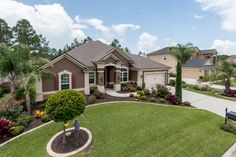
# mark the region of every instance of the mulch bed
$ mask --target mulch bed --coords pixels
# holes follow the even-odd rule
[[[72,133],[68,136],[66,136],[66,144],[63,144],[63,133],[56,137],[53,141],[51,145],[51,148],[54,152],[59,153],[67,153],[71,152],[80,148],[87,142],[89,137],[87,132],[83,130],[80,129],[79,133],[79,137],[78,140],[75,140],[75,130],[70,130],[65,133],[70,132]]]
[[[45,123],[46,122],[42,122],[41,119],[37,119],[35,118],[24,128],[24,132],[25,132],[39,126]]]

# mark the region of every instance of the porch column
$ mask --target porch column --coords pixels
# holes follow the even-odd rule
[[[101,92],[105,93],[104,80],[105,79],[104,76],[104,67],[105,63],[98,63],[97,66],[97,76],[98,74],[97,79],[97,89]]]
[[[114,87],[115,91],[120,91],[121,90],[120,77],[121,67],[121,63],[117,62],[119,63],[116,63],[115,78],[115,83]]]
[[[43,97],[42,84],[42,78],[38,79],[36,81],[36,100],[34,101],[39,102],[43,101]]]
[[[91,94],[90,93],[89,79],[89,72],[88,71],[84,71],[84,93],[87,95]]]

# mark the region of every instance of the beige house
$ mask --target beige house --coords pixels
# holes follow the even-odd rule
[[[236,55],[233,55],[228,58],[227,59],[228,62],[232,63],[236,63]]]
[[[48,72],[49,72],[49,76],[43,78],[37,81],[36,86],[37,101],[42,101],[46,99],[49,95],[54,93],[59,90],[68,89],[72,89],[82,91],[89,96],[91,87],[97,87],[98,91],[104,92],[108,88],[112,89],[116,91],[121,91],[121,83],[134,82],[141,86],[143,81],[146,83],[146,87],[149,88],[157,84],[166,84],[168,81],[168,73],[169,67],[165,65],[131,53],[124,52],[119,49],[103,43],[99,41],[91,41],[75,48],[68,52],[63,54],[44,65],[40,68]]]
[[[182,76],[186,78],[192,78],[197,79],[201,76],[203,76],[214,73],[215,71],[215,66],[213,62],[216,60],[217,55],[217,51],[213,49],[207,50],[200,50],[197,48],[196,47],[197,54],[190,59],[183,67]],[[177,62],[174,56],[172,56],[169,52],[171,47],[167,47],[150,53],[146,56],[152,60],[161,63],[170,67],[169,73],[176,73],[176,68]]]

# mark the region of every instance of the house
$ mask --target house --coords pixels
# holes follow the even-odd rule
[[[116,91],[120,91],[122,83],[132,82],[136,82],[141,87],[143,80],[146,84],[146,87],[149,88],[153,86],[158,83],[161,84],[166,84],[168,81],[168,73],[169,67],[165,65],[131,53],[124,52],[119,49],[103,43],[99,41],[91,41],[73,49],[72,50],[57,57],[41,67],[44,71],[48,73],[48,76],[41,79],[37,80],[36,87],[37,101],[41,101],[46,99],[49,95],[54,93],[59,90],[68,89],[72,89],[82,91],[86,94],[90,94],[90,87],[97,87],[98,91],[105,92],[105,88],[111,88]]]
[[[195,47],[197,53],[182,67],[182,76],[186,78],[191,78],[198,79],[199,77],[207,75],[215,72],[215,66],[214,64],[217,58],[217,52],[215,49],[201,50],[199,48]],[[160,63],[168,66],[172,68],[168,71],[171,73],[176,73],[176,67],[177,63],[176,58],[169,53],[171,47],[167,47],[150,53],[147,55],[151,60],[156,61]]]
[[[236,63],[236,55],[231,55],[228,59],[227,57],[227,61],[231,63]]]

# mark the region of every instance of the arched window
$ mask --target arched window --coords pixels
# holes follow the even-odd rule
[[[65,71],[63,71],[59,73],[59,90],[70,89],[71,89],[72,85],[72,81],[71,74],[72,76],[71,72]]]

